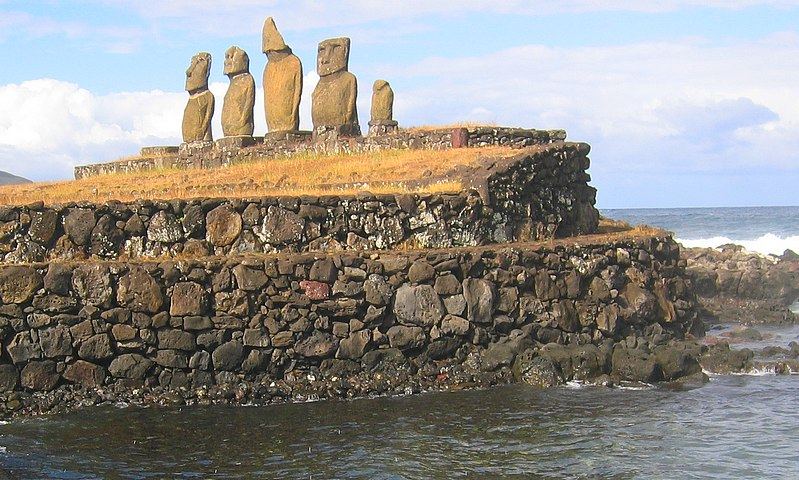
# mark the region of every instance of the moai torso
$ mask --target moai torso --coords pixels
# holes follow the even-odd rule
[[[295,55],[288,53],[277,59],[268,61],[264,71],[263,83],[265,92],[264,105],[268,130],[272,132],[295,131],[299,130],[299,109],[303,83],[301,62]]]
[[[385,125],[396,124],[393,120],[393,111],[394,93],[389,84],[383,80],[377,80],[374,84],[373,89],[370,125]]]
[[[314,126],[334,126],[357,125],[358,121],[356,105],[357,93],[357,81],[355,76],[346,70],[330,75],[321,77],[313,93],[312,98],[313,107],[312,112],[312,118]]]
[[[357,81],[355,76],[348,71],[348,63],[350,44],[349,38],[335,38],[326,40],[319,44],[317,62],[317,69],[320,79],[312,95],[312,119],[315,130],[321,127],[334,127],[342,133],[360,135],[356,106],[357,94]]]
[[[232,46],[225,52],[224,73],[230,78],[230,83],[224,99],[222,114],[222,127],[225,137],[236,136],[252,136],[254,128],[253,113],[255,98],[255,82],[249,71],[249,58],[245,51],[236,46]]]
[[[255,84],[253,76],[248,73],[243,73],[232,78],[224,99],[222,114],[222,125],[224,136],[252,136],[254,131],[254,125],[253,110],[255,98]]]
[[[208,89],[199,93],[190,96],[184,111],[183,123],[182,125],[183,141],[187,143],[198,141],[212,141],[211,120],[213,116],[215,100],[213,95]]]
[[[187,143],[199,141],[212,141],[211,122],[214,112],[214,106],[215,102],[213,94],[208,90],[208,81],[211,64],[211,55],[206,52],[200,52],[192,57],[190,65],[186,71],[186,79],[185,88],[190,96],[184,111],[182,126],[183,141]]]
[[[299,131],[299,109],[303,83],[301,59],[294,55],[277,29],[272,18],[268,17],[264,24],[262,35],[262,51],[267,57],[267,62],[263,75],[264,97],[264,106],[267,125],[269,132]]]

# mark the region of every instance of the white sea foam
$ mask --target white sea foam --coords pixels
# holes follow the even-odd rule
[[[768,233],[753,240],[748,240],[732,239],[722,236],[718,236],[706,238],[686,239],[676,238],[684,247],[693,247],[714,248],[726,244],[734,244],[743,246],[746,250],[766,255],[782,255],[787,248],[799,254],[799,236],[791,236],[783,237],[770,233]]]

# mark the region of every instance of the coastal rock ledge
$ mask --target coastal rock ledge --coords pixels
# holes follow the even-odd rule
[[[519,381],[546,387],[573,380],[609,383],[629,381],[652,382],[702,377],[696,346],[685,339],[703,333],[693,289],[680,260],[678,246],[666,233],[640,234],[589,236],[543,243],[432,250],[254,255],[124,262],[89,261],[0,266],[0,327],[2,334],[0,414],[5,416],[54,412],[107,402],[202,404],[223,402],[264,403],[405,393],[438,389],[462,389]],[[218,238],[232,237],[229,231],[220,230]]]

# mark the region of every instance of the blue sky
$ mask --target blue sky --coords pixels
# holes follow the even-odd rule
[[[601,208],[674,206],[799,205],[799,0],[666,0],[651,2],[625,0],[493,1],[458,0],[387,2],[356,0],[336,2],[231,0],[224,2],[197,0],[146,2],[123,0],[91,1],[0,1],[0,149],[0,169],[41,180],[68,178],[74,165],[108,160],[135,153],[140,145],[179,143],[185,69],[192,54],[203,49],[213,54],[212,90],[221,101],[227,82],[220,61],[226,48],[236,43],[250,53],[252,72],[259,81],[265,60],[260,51],[260,31],[264,18],[270,14],[304,65],[307,91],[303,98],[303,126],[309,126],[309,93],[316,79],[313,69],[317,41],[334,36],[350,36],[353,41],[350,69],[361,81],[360,117],[368,116],[369,86],[376,77],[389,79],[396,93],[395,117],[405,126],[477,121],[514,126],[567,129],[570,139],[592,144],[592,175]],[[257,112],[256,131],[266,130],[261,111]]]

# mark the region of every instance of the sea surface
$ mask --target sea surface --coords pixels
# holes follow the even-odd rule
[[[527,478],[704,479],[799,478],[799,376],[765,374],[713,376],[707,386],[681,392],[664,388],[618,389],[572,385],[546,390],[516,385],[481,391],[422,394],[410,397],[366,399],[261,407],[144,408],[119,406],[99,407],[65,415],[17,420],[0,425],[0,477],[76,479],[223,478],[370,479]],[[773,208],[604,210],[605,216],[665,227],[687,244],[714,246],[735,241],[762,253],[781,254],[787,247],[799,252],[799,207]],[[753,349],[799,341],[799,327],[763,327],[765,340],[745,344]]]
[[[745,247],[749,250],[763,254],[782,255],[787,248],[799,254],[799,205],[778,207],[684,208],[618,209],[608,209],[600,210],[603,216],[614,219],[627,221],[633,225],[643,224],[661,227],[674,233],[678,241],[689,247],[717,247],[724,244],[734,243]]]

